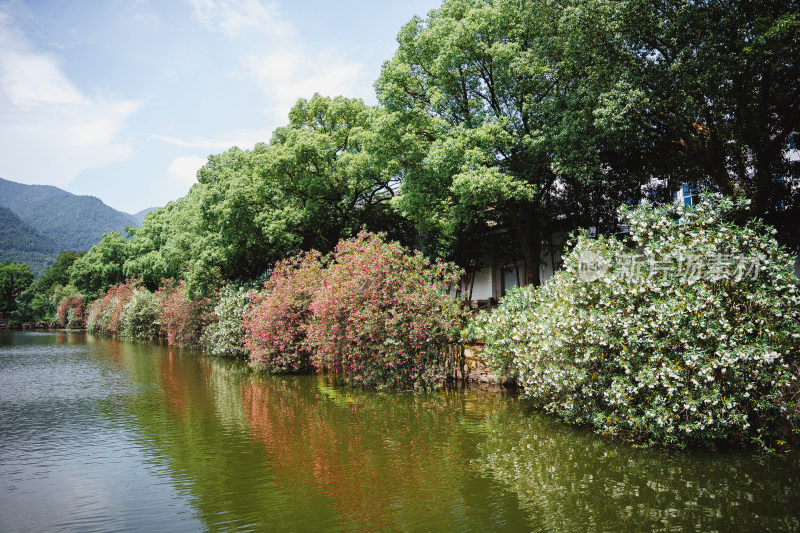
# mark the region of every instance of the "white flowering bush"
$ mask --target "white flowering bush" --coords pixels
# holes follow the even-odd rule
[[[132,293],[129,299],[122,308],[120,319],[120,331],[122,335],[133,338],[147,338],[156,337],[159,332],[159,311],[158,302],[153,293],[144,288],[137,288]]]
[[[91,303],[86,312],[86,330],[92,333],[99,334],[106,333],[112,320],[112,316],[114,309],[118,307],[118,299],[112,299],[107,302],[100,298]]]
[[[589,238],[585,232],[573,237],[573,249],[564,259],[565,267],[539,289],[528,287],[513,291],[493,313],[478,316],[468,332],[485,340],[488,362],[501,373],[518,377],[526,396],[548,411],[570,422],[592,426],[600,432],[646,443],[682,446],[689,444],[710,445],[717,441],[750,441],[769,447],[789,436],[798,436],[798,354],[800,350],[800,301],[793,259],[774,241],[774,231],[756,220],[740,226],[732,222],[745,207],[747,202],[706,197],[692,209],[678,204],[657,208],[644,204],[634,209],[620,208],[620,220],[631,229],[627,242],[611,237]]]
[[[248,353],[244,345],[244,338],[243,319],[244,315],[250,307],[250,295],[252,289],[231,284],[223,288],[219,295],[219,299],[214,308],[214,322],[206,328],[201,339],[201,343],[206,350],[212,354],[223,357],[246,357]]]

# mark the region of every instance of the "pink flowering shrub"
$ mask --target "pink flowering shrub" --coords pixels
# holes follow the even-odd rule
[[[206,297],[192,301],[187,297],[185,282],[172,279],[164,279],[159,290],[154,294],[158,303],[161,332],[166,335],[169,344],[185,348],[200,348],[201,340],[204,330],[214,321],[214,302],[212,298]]]
[[[251,305],[243,319],[245,348],[250,352],[250,360],[253,367],[275,373],[295,373],[308,371],[311,367],[311,355],[306,340],[306,332],[311,313],[311,304],[322,281],[322,258],[318,252],[314,251],[278,262],[272,275],[264,284],[264,292],[251,294]]]
[[[123,308],[128,302],[136,289],[141,285],[141,280],[135,279],[129,279],[124,283],[112,286],[98,297],[88,308],[86,312],[86,327],[90,332],[112,335],[118,335],[121,331],[121,320]]]
[[[57,321],[59,326],[71,329],[79,329],[84,327],[84,315],[83,296],[79,294],[64,296],[60,303],[57,312]]]
[[[460,304],[449,297],[447,292],[451,284],[457,283],[461,273],[454,265],[439,262],[431,263],[418,253],[410,254],[398,244],[384,242],[382,236],[361,232],[357,237],[339,242],[334,252],[333,260],[323,272],[322,284],[311,304],[312,315],[307,328],[307,343],[316,368],[328,367],[340,372],[345,382],[371,388],[412,388],[436,386],[444,378],[452,351],[450,343],[458,337],[463,324],[463,312]]]

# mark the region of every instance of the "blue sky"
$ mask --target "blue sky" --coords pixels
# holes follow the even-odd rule
[[[0,178],[31,184],[52,184],[77,194],[92,194],[115,208],[132,213],[151,206],[159,206],[186,194],[205,158],[234,146],[250,149],[255,143],[268,141],[274,128],[286,123],[288,110],[298,98],[309,98],[315,93],[358,97],[376,104],[373,85],[382,63],[393,55],[397,31],[415,14],[422,16],[441,5],[439,0],[367,1],[151,0],[0,1]]]

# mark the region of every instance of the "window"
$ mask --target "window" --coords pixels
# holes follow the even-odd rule
[[[697,193],[695,185],[684,184],[682,188],[681,195],[684,205],[689,206],[695,205]]]

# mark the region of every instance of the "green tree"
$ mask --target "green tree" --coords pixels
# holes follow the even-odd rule
[[[124,282],[123,265],[126,257],[128,242],[117,232],[111,232],[104,235],[102,240],[84,255],[73,262],[69,269],[70,283],[91,300],[95,298],[102,292],[112,285]]]
[[[562,7],[553,2],[534,0],[449,0],[425,19],[414,18],[398,34],[399,48],[393,59],[385,63],[376,86],[381,103],[402,116],[401,123],[405,130],[404,181],[396,207],[432,237],[434,250],[465,264],[465,257],[488,254],[509,254],[537,267],[541,263],[542,241],[551,233],[585,223],[599,224],[604,216],[609,222],[619,196],[630,198],[647,178],[639,174],[611,174],[601,170],[597,133],[584,125],[599,95],[584,88],[568,67],[575,66],[562,56],[565,36],[557,32]],[[529,282],[540,284],[538,268],[529,268]],[[506,241],[493,237],[502,227],[509,231]],[[602,77],[611,79],[612,72],[599,72]],[[473,245],[463,237],[473,235]]]
[[[355,235],[361,226],[376,230],[387,229],[392,237],[408,243],[412,234],[411,226],[388,206],[396,188],[397,173],[392,171],[386,156],[392,148],[382,133],[388,129],[383,110],[365,105],[361,100],[341,97],[327,98],[316,95],[310,100],[300,99],[290,112],[289,125],[276,129],[270,144],[259,144],[249,152],[235,147],[222,154],[209,157],[209,161],[198,173],[199,185],[189,194],[196,196],[199,206],[201,240],[193,268],[187,280],[190,294],[207,293],[209,279],[217,282],[253,279],[261,275],[279,260],[303,250],[331,251],[340,238]]]
[[[183,279],[193,266],[196,258],[200,257],[203,240],[197,190],[196,184],[186,196],[169,203],[164,207],[148,214],[140,228],[134,229],[128,245],[126,258],[123,267],[124,277],[141,279],[150,290],[154,291],[159,287],[161,280],[170,278]]]
[[[57,288],[67,285],[70,281],[69,274],[69,267],[86,252],[64,251],[53,264],[20,295],[18,299],[19,305],[13,316],[21,321],[55,321],[57,307],[60,297],[54,304],[53,296]]]
[[[800,2],[793,0],[710,1],[663,0],[582,0],[565,3],[559,19],[560,33],[570,45],[563,49],[574,56],[572,63],[593,66],[587,72],[616,70],[615,81],[602,88],[603,77],[580,77],[581,82],[600,91],[600,104],[593,112],[597,126],[613,131],[629,146],[628,162],[609,160],[610,166],[631,165],[635,171],[661,179],[673,191],[686,181],[725,194],[738,194],[752,200],[752,217],[766,217],[780,223],[784,234],[797,225],[779,213],[797,209],[797,197],[791,186],[791,177],[798,174],[800,163],[789,158],[792,136],[797,135],[800,113]]]
[[[30,269],[27,265],[5,261],[0,264],[0,316],[7,318],[17,307],[17,300],[20,295],[33,281],[33,275]]]
[[[198,173],[199,185],[191,192],[196,195],[201,253],[196,256],[197,266],[195,280],[203,284],[209,280],[250,279],[257,277],[279,258],[298,250],[299,240],[295,228],[300,227],[299,215],[272,180],[263,177],[259,160],[271,151],[268,145],[258,144],[251,152],[234,147],[222,154],[209,156],[208,162]],[[195,293],[195,283],[189,283],[189,293]]]
[[[393,151],[387,130],[392,126],[384,121],[385,111],[379,108],[367,106],[361,100],[341,97],[327,98],[317,94],[310,100],[300,99],[289,114],[290,124],[275,131],[270,145],[274,150],[265,161],[266,176],[279,187],[286,198],[299,212],[301,226],[302,249],[332,250],[340,239],[355,235],[363,223],[370,222],[375,225],[381,217],[391,218],[391,223],[382,222],[396,233],[401,233],[402,221],[391,217],[391,211],[383,208],[394,195],[398,176],[388,164],[387,155]]]
[[[637,201],[647,189],[662,203],[683,183],[752,199],[752,217],[774,217],[786,234],[796,227],[790,213],[798,207],[789,178],[800,170],[787,156],[800,119],[798,54],[800,7],[797,1],[693,2],[686,0],[448,0],[425,19],[415,18],[400,31],[397,54],[385,64],[376,85],[380,102],[401,116],[404,180],[397,206],[429,238],[432,251],[452,257],[510,253],[534,265],[540,260],[540,243],[552,231],[592,225],[608,233],[615,229],[615,205]],[[498,228],[508,228],[511,240],[492,250]]]

